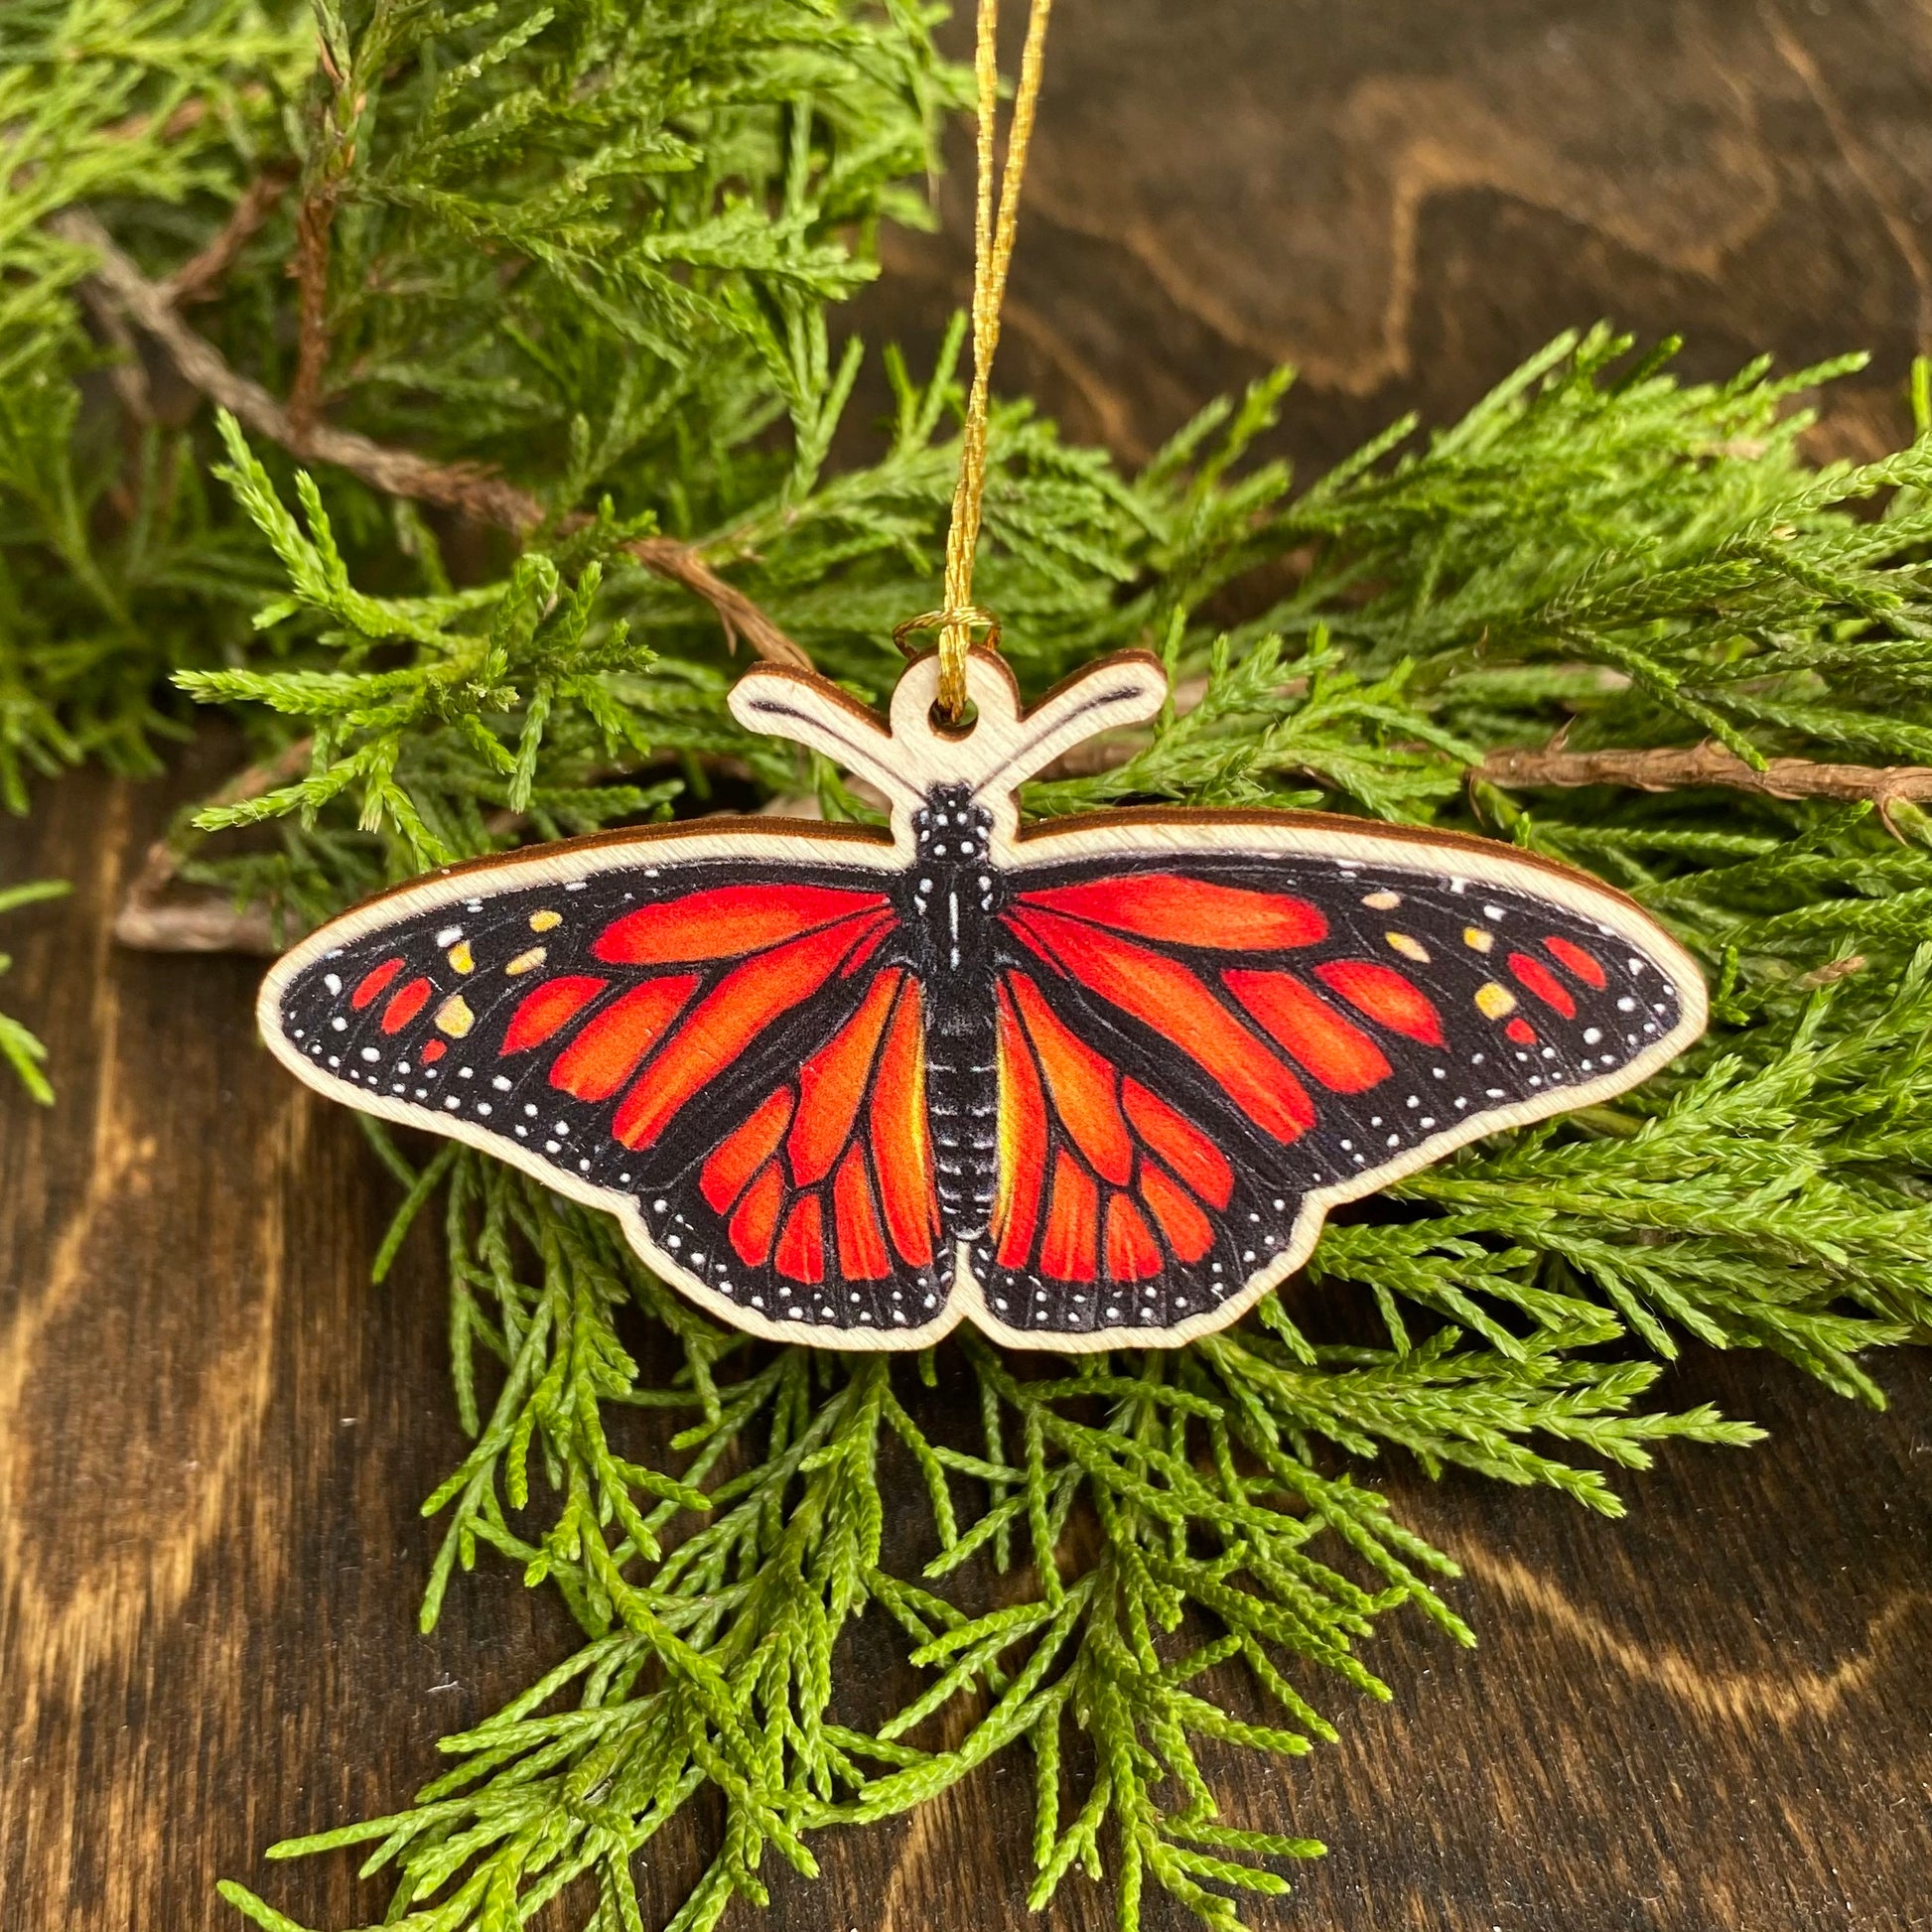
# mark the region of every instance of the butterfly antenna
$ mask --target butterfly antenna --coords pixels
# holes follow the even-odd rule
[[[750,730],[790,739],[828,756],[852,774],[864,777],[896,801],[915,806],[923,796],[917,783],[903,771],[903,759],[896,754],[893,740],[864,708],[816,677],[776,668],[759,667],[747,672],[731,690],[728,706],[739,723]]]
[[[1074,746],[1102,732],[1145,722],[1158,714],[1167,693],[1167,676],[1159,661],[1146,652],[1122,653],[1083,670],[1046,695],[1033,711],[1015,721],[1012,738],[996,765],[973,785],[976,797],[995,798],[1011,791]]]

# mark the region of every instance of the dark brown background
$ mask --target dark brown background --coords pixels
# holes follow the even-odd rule
[[[32,824],[0,828],[0,879],[67,874],[76,897],[7,922],[19,964],[0,997],[47,1035],[63,1100],[51,1114],[0,1091],[0,1926],[157,1932],[229,1923],[211,1882],[240,1875],[307,1923],[343,1924],[380,1909],[345,1858],[276,1868],[259,1858],[269,1840],[396,1805],[435,1767],[434,1742],[562,1655],[570,1635],[549,1601],[489,1563],[454,1587],[438,1634],[418,1639],[412,1609],[435,1540],[415,1505],[462,1451],[444,1373],[441,1284],[426,1242],[379,1292],[364,1277],[393,1196],[349,1124],[279,1075],[249,1036],[252,964],[120,953],[104,937],[123,880],[170,803],[221,775],[216,745],[162,789],[76,779],[42,795]],[[1831,404],[1820,446],[1865,454],[1901,432],[1901,375],[1932,330],[1932,11],[1904,0],[1562,5],[1556,0],[1061,0],[1001,371],[1086,435],[1144,454],[1208,396],[1286,358],[1302,366],[1283,444],[1307,464],[1329,460],[1403,408],[1455,411],[1562,325],[1608,315],[1646,335],[1685,331],[1687,368],[1718,375],[1762,346],[1788,362],[1863,345],[1874,368]],[[1553,1498],[1388,1469],[1400,1511],[1468,1566],[1450,1594],[1485,1637],[1468,1655],[1416,1620],[1394,1623],[1370,1653],[1397,1701],[1343,1706],[1344,1741],[1296,1767],[1234,1765],[1237,1821],[1324,1836],[1334,1851],[1257,1923],[1358,1932],[1775,1932],[1931,1926],[1932,1403],[1920,1354],[1878,1364],[1894,1406],[1880,1417],[1840,1404],[1768,1360],[1696,1357],[1668,1389],[1765,1422],[1773,1441],[1749,1454],[1686,1449],[1626,1488],[1632,1519],[1607,1526]],[[777,1925],[893,1932],[1023,1925],[1030,1786],[1019,1765],[991,1768],[917,1818],[822,1845],[823,1884],[776,1880]],[[894,237],[868,326],[927,339],[965,286],[956,179],[944,237]],[[645,1877],[660,1924],[700,1856],[695,1833],[663,1847]],[[1076,1878],[1051,1911],[1057,1926],[1108,1923],[1106,1899]],[[1156,1899],[1149,1928],[1185,1922]]]

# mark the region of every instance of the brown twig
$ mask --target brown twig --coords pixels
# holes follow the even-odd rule
[[[1572,752],[1558,748],[1492,751],[1474,770],[1475,776],[1504,788],[1569,788],[1601,784],[1658,791],[1713,785],[1784,799],[1813,798],[1871,803],[1895,834],[1890,814],[1895,805],[1932,800],[1932,767],[1841,764],[1786,758],[1770,759],[1761,771],[1727,750],[1707,742],[1696,747]]]
[[[209,242],[157,287],[173,305],[180,306],[209,299],[232,267],[243,248],[268,218],[296,178],[292,164],[275,161],[244,190],[223,226]]]
[[[301,458],[332,463],[383,492],[433,504],[522,534],[545,520],[544,507],[534,495],[471,463],[440,464],[322,422],[303,427],[267,389],[231,368],[213,345],[186,325],[177,312],[170,284],[149,282],[90,213],[71,207],[50,218],[53,231],[94,251],[99,260],[94,279],[110,300],[166,348],[186,379],[252,430]],[[652,573],[683,586],[711,605],[731,639],[741,636],[764,660],[810,669],[810,657],[753,600],[718,576],[695,547],[664,536],[630,542],[625,550]]]
[[[711,605],[732,644],[742,637],[761,660],[810,670],[810,658],[756,602],[718,576],[696,548],[665,536],[635,539],[623,546],[627,554],[653,573],[683,586]]]
[[[261,385],[232,369],[214,346],[183,323],[165,286],[148,281],[86,210],[72,207],[50,217],[49,226],[62,237],[92,249],[98,257],[94,280],[133,321],[162,345],[187,380],[253,430],[301,457],[333,463],[387,493],[434,503],[516,530],[534,526],[544,515],[535,498],[471,464],[437,465],[411,452],[390,449],[356,433],[322,424],[300,431],[282,405]]]
[[[113,925],[116,941],[135,949],[170,952],[243,952],[273,954],[277,949],[268,915],[261,907],[236,907],[224,894],[209,891],[185,899],[168,897],[191,838],[166,836],[150,845],[141,869],[128,888]],[[204,802],[208,806],[237,804],[259,796],[300,776],[310,761],[314,742],[305,735],[272,759],[244,767]]]
[[[297,216],[296,243],[292,269],[298,288],[297,362],[286,409],[290,421],[303,434],[314,431],[321,407],[323,378],[328,358],[327,294],[333,224],[339,195],[333,182],[324,182],[303,196]]]

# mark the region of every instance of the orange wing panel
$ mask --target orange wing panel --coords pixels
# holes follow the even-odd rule
[[[848,1280],[871,1281],[885,1279],[891,1272],[891,1262],[861,1148],[856,1145],[849,1148],[833,1182],[833,1202],[837,1258],[841,1274]]]
[[[993,1225],[999,1265],[1010,1268],[1024,1267],[1032,1251],[1046,1172],[1047,1132],[1044,1096],[1035,1064],[1004,984],[999,993],[998,1041],[998,1178]]]
[[[799,1075],[800,1101],[786,1147],[795,1183],[810,1186],[824,1178],[852,1136],[885,1026],[903,975],[895,968],[878,973],[856,1013],[828,1044],[804,1063]]]
[[[845,918],[885,909],[889,902],[885,895],[803,885],[783,886],[732,886],[694,893],[665,903],[643,907],[608,924],[590,948],[595,957],[609,964],[649,965],[728,959],[760,951]]]
[[[1106,1274],[1111,1281],[1124,1282],[1146,1280],[1158,1275],[1164,1262],[1158,1245],[1134,1201],[1123,1193],[1115,1193],[1108,1201],[1105,1228]]]
[[[604,1100],[619,1090],[661,1038],[699,985],[695,975],[682,975],[650,981],[629,991],[592,1020],[558,1057],[549,1074],[550,1085],[588,1101]]]
[[[1356,960],[1326,962],[1314,968],[1314,976],[1363,1014],[1390,1030],[1433,1046],[1446,1046],[1440,1016],[1433,1002],[1403,974],[1380,963]]]
[[[1354,1093],[1368,1089],[1390,1075],[1392,1065],[1367,1034],[1340,1015],[1296,977],[1281,972],[1228,969],[1221,978],[1243,1007],[1301,1065],[1331,1091]]]
[[[1232,1197],[1235,1175],[1226,1158],[1207,1136],[1167,1103],[1131,1077],[1123,1082],[1124,1099],[1130,1119],[1146,1144],[1183,1179],[1201,1199],[1223,1209]]]
[[[505,1055],[537,1046],[551,1037],[609,985],[608,980],[587,976],[566,976],[544,981],[522,999],[510,1020],[500,1051]]]
[[[897,1252],[909,1265],[925,1267],[932,1261],[937,1223],[937,1203],[925,1105],[924,1047],[918,983],[908,978],[897,1001],[878,1063],[871,1108],[871,1146],[883,1197],[886,1223]]]
[[[673,1035],[646,1073],[631,1086],[617,1110],[612,1130],[616,1140],[632,1149],[650,1145],[682,1106],[723,1068],[732,1063],[775,1019],[818,991],[874,927],[871,921],[848,919],[780,946],[732,970],[716,985]]]
[[[1315,906],[1296,897],[1261,893],[1172,875],[1156,874],[1096,881],[1024,894],[1020,903],[1071,915],[1148,938],[1231,950],[1266,950],[1309,945],[1327,936],[1328,922]]]
[[[1167,1038],[1210,1074],[1249,1118],[1280,1142],[1293,1142],[1314,1125],[1315,1114],[1305,1088],[1283,1061],[1218,1003],[1204,983],[1182,964],[1094,927],[1044,911],[1027,910],[1008,915],[1011,927],[1027,936],[1080,982]]]
[[[1213,1227],[1197,1203],[1154,1163],[1144,1163],[1140,1179],[1140,1190],[1177,1257],[1188,1264],[1206,1255],[1213,1243]]]
[[[1081,1155],[1105,1181],[1124,1186],[1131,1173],[1132,1142],[1116,1096],[1116,1075],[1112,1065],[1077,1036],[1055,1016],[1033,981],[1025,973],[1009,973],[1008,988],[1040,1063],[1054,1108]]]
[[[1038,1266],[1041,1274],[1058,1281],[1086,1283],[1095,1280],[1098,1225],[1098,1192],[1095,1182],[1062,1149],[1056,1154],[1047,1217]]]
[[[792,1113],[792,1098],[789,1088],[779,1088],[723,1141],[706,1161],[700,1174],[700,1190],[715,1212],[724,1213],[738,1197],[750,1178],[771,1159],[781,1140]]]

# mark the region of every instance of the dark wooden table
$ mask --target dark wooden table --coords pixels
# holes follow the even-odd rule
[[[412,1610],[434,1542],[415,1505],[462,1450],[445,1382],[441,1282],[425,1240],[378,1292],[365,1274],[393,1197],[348,1121],[299,1092],[250,1039],[250,962],[129,955],[105,936],[121,886],[169,804],[219,777],[222,748],[206,745],[165,787],[78,778],[41,792],[32,822],[0,828],[0,878],[70,876],[76,896],[7,922],[18,965],[0,996],[46,1035],[63,1095],[49,1114],[0,1089],[0,1925],[37,1932],[167,1932],[228,1923],[212,1879],[240,1875],[307,1923],[347,1924],[380,1909],[344,1859],[268,1867],[266,1842],[395,1805],[432,1769],[436,1736],[486,1712],[570,1642],[551,1602],[490,1563],[453,1588],[440,1631],[419,1639]],[[1405,407],[1454,411],[1561,325],[1609,315],[1648,335],[1684,329],[1690,370],[1720,374],[1761,346],[1789,362],[1857,345],[1876,350],[1872,371],[1829,402],[1820,448],[1863,454],[1899,436],[1905,363],[1932,336],[1932,11],[1891,0],[1433,4],[1431,0],[1062,0],[1002,367],[1083,434],[1144,453],[1207,396],[1287,357],[1303,367],[1282,446],[1319,464]],[[1334,1851],[1256,1923],[1354,1932],[1802,1932],[1932,1927],[1932,1401],[1923,1354],[1879,1362],[1890,1411],[1853,1410],[1767,1359],[1694,1356],[1668,1387],[1769,1426],[1759,1450],[1672,1452],[1613,1527],[1552,1497],[1387,1469],[1400,1511],[1468,1566],[1451,1595],[1485,1640],[1465,1655],[1419,1621],[1392,1623],[1371,1657],[1397,1701],[1345,1708],[1343,1742],[1291,1769],[1231,1767],[1240,1821],[1322,1835]],[[995,1765],[917,1818],[822,1845],[820,1886],[778,1878],[774,1924],[878,1932],[1024,1925],[1027,1774]],[[963,285],[957,180],[941,237],[895,237],[867,326],[924,340]],[[661,1923],[701,1855],[696,1829],[662,1848],[646,1878]],[[1107,1924],[1105,1899],[1076,1879],[1052,1911],[1059,1926]],[[1154,1901],[1150,1929],[1185,1922]]]

